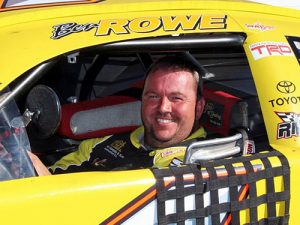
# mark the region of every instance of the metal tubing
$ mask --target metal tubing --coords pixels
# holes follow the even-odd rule
[[[244,43],[245,37],[240,34],[219,34],[215,35],[193,35],[171,36],[149,38],[133,40],[111,43],[95,47],[98,50],[126,50],[144,52],[142,51],[160,50],[158,51],[169,50],[180,50],[189,48],[196,49],[202,48],[221,47],[229,47],[240,46]]]
[[[30,83],[37,79],[45,72],[50,68],[51,68],[54,63],[56,63],[56,61],[50,61],[45,63],[44,63],[35,68],[27,77],[10,92],[9,93],[0,103],[0,108],[1,108],[8,102],[14,98]]]

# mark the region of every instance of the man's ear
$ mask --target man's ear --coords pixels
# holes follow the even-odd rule
[[[205,99],[202,97],[197,101],[196,106],[196,116],[195,120],[199,120],[201,117],[204,109],[205,103]]]

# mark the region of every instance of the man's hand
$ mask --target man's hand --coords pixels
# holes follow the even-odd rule
[[[33,164],[36,171],[39,176],[44,176],[51,175],[51,174],[47,168],[41,161],[37,156],[30,152],[28,152],[28,154]]]

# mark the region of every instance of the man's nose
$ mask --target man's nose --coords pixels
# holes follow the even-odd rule
[[[159,109],[161,113],[171,112],[172,107],[171,103],[172,105],[171,101],[166,97],[162,97],[164,98],[161,98]]]

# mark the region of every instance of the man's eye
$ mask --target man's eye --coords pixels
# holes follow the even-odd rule
[[[160,97],[157,95],[148,95],[148,98],[151,99],[158,99]]]
[[[171,101],[175,101],[175,102],[179,101],[183,101],[183,98],[176,96],[172,96],[171,99]]]

